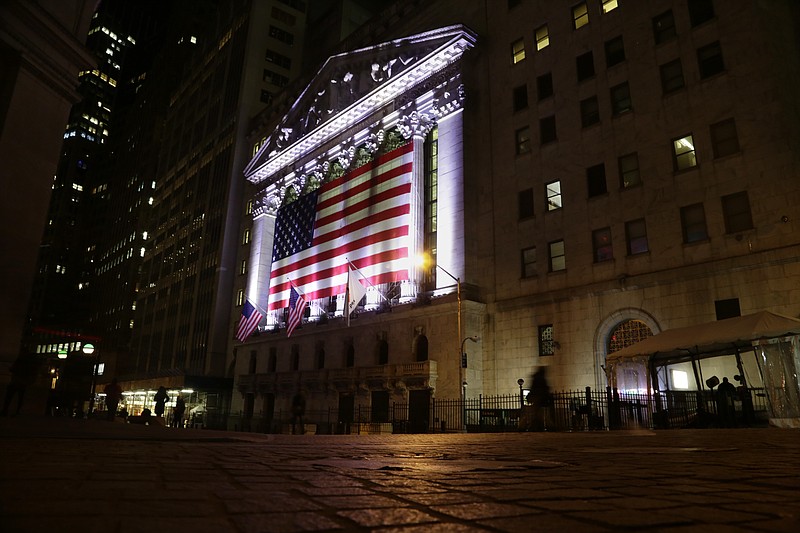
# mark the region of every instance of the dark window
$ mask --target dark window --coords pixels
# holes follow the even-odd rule
[[[713,1],[711,0],[688,0],[688,8],[691,26],[694,27],[714,18],[715,15]]]
[[[273,95],[270,91],[262,89],[260,95],[260,100],[262,103],[269,104],[271,103],[273,99]]]
[[[622,156],[618,159],[620,180],[620,186],[623,188],[629,188],[641,184],[641,180],[639,170],[638,153],[633,153]]]
[[[619,36],[605,42],[605,48],[606,66],[610,67],[622,62],[625,61],[625,51],[622,36]]]
[[[289,26],[294,26],[296,21],[296,17],[276,7],[272,7],[272,17],[276,20],[285,24]]]
[[[279,87],[285,87],[289,82],[289,78],[280,74],[274,72],[268,69],[263,70],[262,80],[273,84]]]
[[[424,335],[420,335],[417,339],[416,343],[415,358],[417,362],[422,362],[428,360],[428,338]]]
[[[730,299],[720,300],[715,301],[716,320],[721,320],[729,318],[733,318],[741,316],[740,306],[738,298],[734,298]]]
[[[268,31],[269,36],[289,45],[292,45],[294,40],[294,35],[289,32],[283,30],[274,26],[270,25]]]
[[[347,368],[351,368],[355,366],[355,354],[353,345],[348,345],[346,350],[345,365]]]
[[[316,369],[325,369],[325,351],[322,346],[318,346],[316,353]]]
[[[528,98],[527,85],[522,85],[517,87],[513,91],[513,107],[514,111],[518,111],[524,109],[528,107]]]
[[[508,0],[507,3],[507,7],[509,10],[517,6],[521,3],[521,0]]]
[[[722,157],[739,152],[739,148],[738,137],[735,122],[733,118],[710,125],[710,133],[714,157],[717,158]]]
[[[251,374],[255,374],[256,372],[257,360],[257,352],[255,351],[251,351],[250,353],[249,368],[249,373]]]
[[[626,82],[610,88],[610,95],[612,107],[612,114],[615,116],[631,111],[632,107],[629,86],[627,82]]]
[[[753,226],[748,194],[745,190],[744,191],[728,195],[722,197],[722,206],[725,223],[726,233],[730,234],[752,229]]]
[[[536,247],[532,247],[521,250],[521,263],[522,277],[527,278],[536,276]]]
[[[534,208],[533,189],[531,188],[518,192],[519,212],[519,219],[525,219],[534,216]]]
[[[580,81],[593,77],[595,74],[595,70],[593,60],[593,53],[590,51],[580,55],[576,59],[577,80]]]
[[[720,43],[717,41],[698,49],[697,54],[700,77],[704,79],[724,71],[724,65]]]
[[[295,371],[299,370],[299,361],[300,357],[299,350],[299,345],[292,345],[291,350],[291,371]]]
[[[660,70],[662,90],[664,94],[667,94],[685,87],[685,83],[682,71],[682,67],[680,59],[675,60],[660,66]]]
[[[607,193],[606,177],[604,164],[600,164],[587,168],[586,174],[587,180],[588,196],[593,197]]]
[[[691,243],[708,240],[708,236],[704,211],[703,204],[699,203],[680,208],[681,219],[683,238],[684,243]]]
[[[631,221],[625,223],[627,251],[628,255],[634,255],[649,252],[645,220],[644,218]]]
[[[660,44],[676,37],[677,35],[672,11],[669,10],[653,18],[653,28],[655,43]]]
[[[598,101],[595,95],[580,102],[581,123],[584,128],[594,124],[600,122]]]
[[[556,132],[556,127],[555,116],[548,116],[540,119],[540,144],[544,144],[555,141],[557,139]]]
[[[549,243],[550,271],[553,272],[564,270],[566,269],[565,260],[565,244],[563,240],[560,240]]]
[[[593,253],[594,261],[595,263],[607,261],[613,259],[612,237],[610,228],[606,227],[592,232]]]
[[[552,356],[555,352],[555,346],[553,326],[552,324],[538,326],[539,354],[541,356]]]
[[[268,364],[268,372],[276,372],[277,366],[277,348],[271,347],[269,351]]]
[[[516,154],[519,155],[527,153],[531,151],[530,140],[530,130],[527,126],[516,131],[515,135],[516,145],[515,143]]]
[[[385,340],[380,340],[378,348],[378,365],[384,365],[388,364],[389,360],[389,343]]]
[[[275,51],[267,49],[265,56],[265,60],[288,70],[291,66],[291,60],[290,58]]]
[[[537,77],[537,97],[539,101],[543,100],[554,95],[554,91],[552,78],[552,74],[549,72],[548,73],[541,75]]]

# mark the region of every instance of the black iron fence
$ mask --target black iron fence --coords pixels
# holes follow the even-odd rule
[[[540,408],[526,404],[518,394],[476,397],[464,400],[431,398],[429,407],[421,412],[405,402],[391,404],[389,412],[376,413],[367,406],[355,406],[352,412],[345,413],[338,409],[309,410],[303,420],[306,432],[322,434],[453,432],[546,431],[580,431],[633,429],[637,428],[660,429],[694,427],[739,427],[767,424],[767,399],[763,389],[748,389],[749,399],[736,396],[724,405],[714,391],[664,391],[651,396],[646,394],[621,392],[611,389],[600,391],[587,388],[583,390],[552,393],[549,404]],[[255,416],[231,415],[207,420],[205,427],[223,428],[264,433],[287,433],[293,430],[291,412],[278,410],[270,416]]]

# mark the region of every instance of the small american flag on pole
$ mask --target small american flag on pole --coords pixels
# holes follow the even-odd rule
[[[305,299],[294,286],[291,286],[291,293],[289,305],[289,313],[287,321],[287,337],[291,336],[296,327],[301,324],[303,316],[307,303]]]
[[[244,342],[253,332],[263,317],[263,315],[251,304],[249,300],[246,300],[242,312],[241,318],[237,328],[236,337],[240,342]]]
[[[409,259],[408,255],[413,149],[413,143],[409,142],[342,176],[323,185],[318,189],[281,208],[277,215],[270,281],[268,311],[283,309],[289,305],[293,287],[309,301],[345,293],[348,282],[348,258],[371,285],[408,280]]]

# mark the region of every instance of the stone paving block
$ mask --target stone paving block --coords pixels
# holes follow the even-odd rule
[[[507,517],[483,520],[476,523],[487,527],[491,527],[493,531],[499,531],[511,533],[529,532],[544,533],[561,533],[568,532],[595,533],[609,531],[606,527],[583,522],[566,516],[548,516],[545,521],[542,516],[530,516],[512,517]]]
[[[231,520],[238,527],[237,531],[244,533],[289,533],[319,531],[344,530],[345,526],[333,520],[324,514],[309,512],[302,512],[298,513],[274,513],[252,514],[241,514],[233,516]]]
[[[355,496],[325,496],[316,498],[315,501],[324,506],[335,509],[369,509],[382,508],[403,507],[409,504],[398,499],[372,494],[373,495]]]
[[[458,504],[443,506],[431,506],[434,511],[465,520],[478,520],[490,518],[526,515],[533,515],[538,512],[526,506],[502,503],[486,502],[474,502],[476,503]]]
[[[338,511],[337,515],[346,518],[363,527],[373,528],[377,527],[407,525],[436,522],[438,519],[430,514],[420,510],[411,508],[398,508],[394,509],[365,509]]]

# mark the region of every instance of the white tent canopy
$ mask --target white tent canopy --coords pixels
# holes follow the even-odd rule
[[[754,341],[790,336],[800,334],[800,320],[768,311],[761,311],[753,314],[680,328],[669,329],[608,355],[607,360],[610,364],[616,363],[639,356],[651,356],[657,364],[667,364],[699,358],[732,353],[739,349],[752,349]]]

